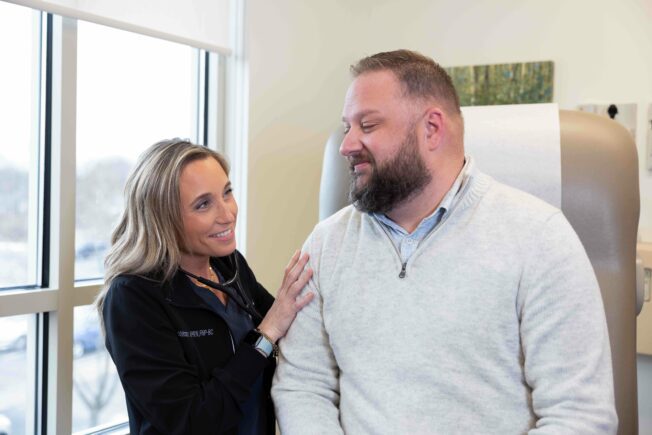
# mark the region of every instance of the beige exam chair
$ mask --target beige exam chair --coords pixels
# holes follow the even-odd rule
[[[637,305],[636,284],[636,239],[639,214],[639,190],[636,146],[630,134],[619,124],[609,119],[584,112],[559,110],[561,186],[561,209],[579,236],[589,256],[599,281],[605,308],[610,338],[613,364],[615,395],[619,426],[618,434],[638,434],[636,343],[636,316],[640,309]],[[321,220],[348,204],[348,165],[338,152],[343,133],[339,131],[331,136],[326,145],[321,177],[319,214]],[[482,159],[476,159],[477,166],[500,180],[500,174],[484,168]]]

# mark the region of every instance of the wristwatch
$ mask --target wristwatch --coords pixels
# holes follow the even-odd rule
[[[267,358],[271,356],[276,357],[278,354],[278,346],[268,337],[257,328],[251,330],[245,337],[243,341],[248,344],[254,347],[260,353]]]

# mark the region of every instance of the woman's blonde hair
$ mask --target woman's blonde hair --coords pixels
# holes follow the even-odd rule
[[[183,229],[181,214],[179,187],[179,178],[184,167],[191,162],[208,158],[214,158],[228,175],[229,171],[228,163],[222,155],[206,147],[193,144],[186,140],[177,139],[159,141],[147,149],[139,158],[125,185],[125,209],[117,226],[112,233],[110,250],[105,259],[104,285],[97,297],[95,303],[103,327],[103,305],[107,292],[115,278],[122,274],[140,275],[163,282],[171,279],[179,266]]]

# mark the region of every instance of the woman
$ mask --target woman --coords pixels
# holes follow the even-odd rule
[[[298,311],[312,299],[312,293],[297,297],[313,273],[306,267],[307,257],[295,253],[286,269],[276,300],[260,285],[235,245],[237,207],[228,177],[228,167],[223,156],[209,149],[179,139],[156,143],[141,156],[126,185],[126,209],[112,236],[112,246],[105,262],[105,285],[96,302],[106,334],[106,346],[116,365],[125,392],[132,434],[273,434],[275,424],[270,396],[271,377],[275,366],[274,353],[276,343],[286,332]]]

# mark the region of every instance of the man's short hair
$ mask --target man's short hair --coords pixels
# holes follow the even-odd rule
[[[444,106],[444,109],[453,114],[460,114],[460,107],[459,98],[452,81],[450,77],[442,67],[432,59],[414,51],[406,50],[398,50],[378,53],[360,60],[349,68],[354,78],[368,72],[388,70],[393,72],[403,87],[406,96],[421,99],[433,99]]]

